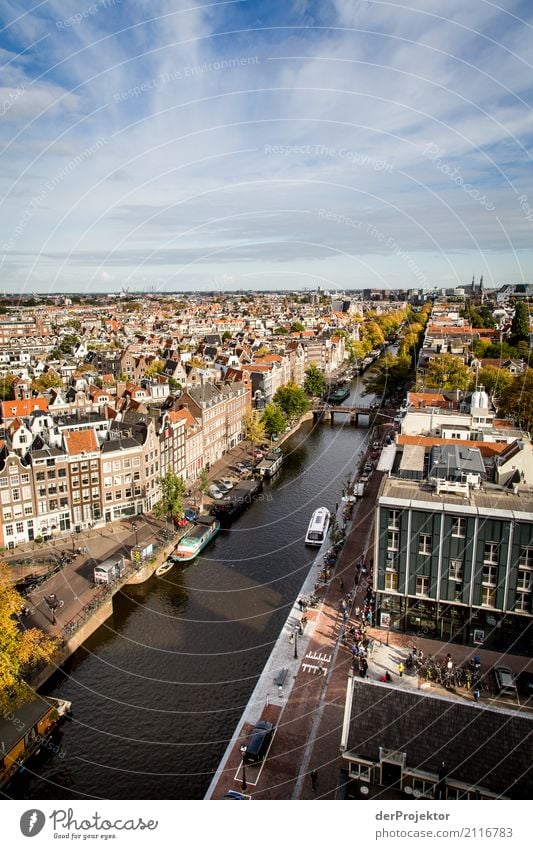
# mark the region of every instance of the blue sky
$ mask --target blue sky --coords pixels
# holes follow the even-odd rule
[[[533,235],[532,122],[533,11],[529,3],[506,0],[505,9],[485,0],[410,0],[273,0],[197,3],[192,0],[50,0],[38,3],[3,0],[0,40],[0,161],[2,290],[19,292],[154,288],[162,292],[181,289],[417,287],[452,286],[483,274],[486,286],[531,280]]]

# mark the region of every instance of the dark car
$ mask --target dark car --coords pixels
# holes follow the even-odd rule
[[[197,512],[191,508],[186,508],[184,511],[184,516],[187,521],[192,522],[197,518]]]
[[[263,760],[270,743],[273,733],[274,728],[273,724],[267,721],[261,720],[255,726],[246,744],[246,751],[243,757],[244,763],[257,763]]]
[[[518,676],[516,681],[517,687],[519,694],[527,699],[533,699],[533,672],[522,671]]]

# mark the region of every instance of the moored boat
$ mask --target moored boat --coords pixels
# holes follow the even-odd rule
[[[199,516],[194,526],[186,532],[167,559],[166,563],[159,567],[155,574],[159,576],[166,573],[176,563],[188,562],[194,559],[207,545],[218,532],[220,528],[220,524],[218,520],[210,516]]]
[[[256,469],[262,477],[267,478],[273,477],[281,467],[284,458],[279,448],[273,451],[268,453],[264,459],[259,463]]]
[[[324,507],[319,507],[313,514],[310,521],[305,539],[305,544],[320,547],[326,538],[327,532],[329,527],[331,515],[329,510]]]

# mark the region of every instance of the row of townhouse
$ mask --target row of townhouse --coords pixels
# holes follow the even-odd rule
[[[38,538],[49,538],[151,511],[160,498],[162,478],[169,469],[190,482],[243,439],[243,418],[251,408],[251,389],[248,383],[202,384],[161,406],[136,410],[131,407],[108,417],[97,413],[58,417],[47,410],[45,398],[6,403],[11,414],[19,413],[7,423],[4,419],[3,438],[0,443],[0,546],[7,548]]]

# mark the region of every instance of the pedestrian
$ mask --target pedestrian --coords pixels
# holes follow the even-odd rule
[[[480,692],[479,686],[476,685],[473,695],[474,695],[474,701],[477,702],[479,701],[481,693]]]
[[[317,787],[318,777],[318,771],[315,769],[313,769],[310,774],[313,792],[315,792]]]
[[[340,590],[343,591],[345,587],[343,578],[341,576],[339,581],[340,585]]]
[[[403,662],[400,662],[398,666],[398,672],[400,677],[404,676],[403,675],[404,670],[404,666]]]

